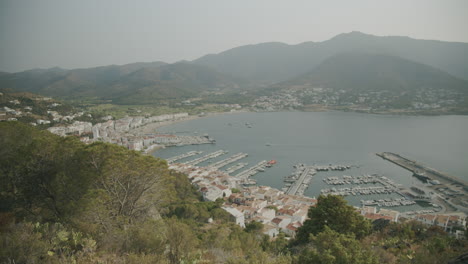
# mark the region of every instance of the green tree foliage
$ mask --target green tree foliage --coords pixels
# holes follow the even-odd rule
[[[76,139],[71,137],[63,138],[51,135],[48,131],[40,131],[19,123],[2,123],[0,127],[1,154],[0,165],[0,178],[3,192],[0,197],[3,206],[16,209],[17,215],[48,219],[60,219],[68,212],[73,203],[77,201],[89,188],[91,175],[83,163],[83,155],[84,145]]]
[[[372,252],[362,246],[360,242],[356,240],[352,234],[347,235],[345,234],[341,234],[331,229],[327,226],[325,226],[323,231],[317,235],[311,235],[310,241],[312,246],[309,248],[305,249],[297,259],[295,263],[308,264],[308,263],[319,264],[323,263],[330,264],[345,264],[349,263],[360,264],[375,264],[379,263],[377,258],[372,253]]]
[[[1,239],[0,256],[0,262],[5,263],[70,263],[74,262],[78,259],[84,260],[94,255],[96,248],[96,241],[80,232],[69,230],[59,223],[55,224],[34,224],[26,222],[10,226],[7,231],[2,233]]]
[[[262,230],[264,226],[261,222],[252,221],[246,225],[245,230],[246,232],[255,233],[260,233]]]
[[[347,204],[343,197],[331,195],[325,196],[321,195],[318,199],[316,207],[310,207],[308,214],[309,219],[305,221],[303,226],[299,228],[297,235],[297,243],[307,243],[309,240],[309,235],[312,234],[316,235],[321,232],[327,227],[338,232],[346,234],[354,234],[359,239],[370,233],[371,229],[371,225],[369,221],[365,219],[351,206]]]

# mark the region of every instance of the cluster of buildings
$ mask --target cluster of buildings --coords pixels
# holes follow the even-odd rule
[[[286,194],[282,191],[266,186],[245,186],[241,178],[233,177],[212,167],[198,167],[191,165],[179,163],[171,164],[169,168],[186,174],[193,185],[203,194],[203,198],[208,201],[225,200],[222,209],[228,212],[235,223],[243,227],[253,221],[263,223],[263,233],[273,237],[282,232],[291,237],[295,236],[297,230],[307,218],[307,214],[310,207],[316,204],[316,199],[307,197]],[[369,206],[363,206],[355,208],[362,216],[372,221],[382,219],[394,222],[405,220],[415,220],[427,225],[438,226],[461,238],[466,227],[466,216],[462,214],[426,214],[422,212],[412,215],[389,209]]]
[[[262,96],[256,99],[252,104],[252,108],[258,111],[273,111],[285,109],[296,109],[302,107],[303,105],[298,97],[288,91],[280,92],[274,94],[270,96]]]
[[[359,208],[360,213],[366,218],[372,221],[380,219],[388,220],[394,222],[413,220],[417,221],[428,226],[437,226],[459,238],[464,238],[464,231],[466,228],[466,215],[462,213],[444,214],[423,213],[423,212],[412,214],[399,212],[399,211],[382,208],[377,212],[377,207],[365,206]],[[431,211],[429,210],[421,210],[424,211]]]
[[[134,131],[135,129],[149,124],[170,121],[180,120],[188,117],[188,113],[179,113],[177,114],[171,114],[147,117],[127,117],[117,120],[113,120],[107,116],[104,122],[93,125],[89,122],[84,122],[76,121],[71,124],[64,126],[56,126],[48,128],[49,131],[60,136],[73,135],[79,136],[82,141],[88,143],[96,141],[106,142],[121,145],[133,150],[140,151],[144,150],[149,151],[154,147],[180,145],[213,143],[213,140],[206,136],[187,136],[171,135],[151,134],[143,135]]]
[[[263,96],[256,99],[252,105],[253,109],[259,111],[273,111],[285,109],[297,109],[309,105],[323,106],[340,109],[346,109],[358,111],[375,112],[398,109],[410,112],[431,111],[442,111],[456,108],[462,104],[462,93],[450,90],[433,88],[418,89],[414,91],[414,94],[409,94],[405,91],[393,90],[379,90],[381,89],[357,92],[353,90],[348,90],[319,87],[311,87],[308,85],[298,85],[285,90],[280,91],[268,96]]]
[[[194,186],[202,193],[205,200],[210,201],[214,201],[218,199],[224,199],[223,209],[229,213],[234,221],[239,225],[243,227],[247,224],[253,221],[264,223],[263,233],[273,237],[277,236],[281,231],[294,238],[296,231],[303,223],[306,220],[309,207],[316,204],[316,199],[302,196],[288,195],[282,191],[266,186],[258,186],[242,187],[242,179],[230,176],[226,173],[210,167],[199,167],[178,163],[170,165],[169,168],[186,174]]]
[[[46,105],[47,111],[43,112],[37,109],[38,107],[33,106],[30,100],[23,102],[17,99],[6,101],[4,106],[0,107],[0,120],[13,121],[18,121],[19,118],[24,117],[28,117],[29,124],[34,126],[41,125],[49,125],[53,123],[68,123],[73,120],[84,115],[84,112],[78,112],[73,114],[65,115],[61,115],[58,111],[54,111],[55,107],[62,105],[58,103],[50,103]],[[32,100],[37,101],[43,105],[42,101],[46,102],[52,100],[52,98],[46,97],[33,97]],[[0,96],[3,96],[3,93],[0,93]],[[32,122],[30,121],[35,120]]]

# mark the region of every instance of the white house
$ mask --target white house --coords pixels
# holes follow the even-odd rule
[[[223,206],[222,209],[228,212],[231,216],[235,223],[244,228],[245,226],[245,221],[244,214],[235,208],[227,206]]]

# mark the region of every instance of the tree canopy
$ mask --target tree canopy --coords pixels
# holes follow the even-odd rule
[[[359,239],[369,234],[371,230],[371,226],[370,222],[362,216],[340,196],[328,195],[326,196],[322,195],[318,198],[316,206],[309,209],[308,214],[309,219],[305,221],[303,226],[299,228],[297,235],[297,243],[308,243],[310,234],[316,235],[325,230],[326,226],[332,230],[345,234],[353,234]]]

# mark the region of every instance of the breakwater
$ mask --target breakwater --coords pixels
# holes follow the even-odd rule
[[[376,153],[376,155],[397,165],[412,172],[416,176],[422,177],[426,178],[430,180],[444,180],[453,183],[461,185],[465,191],[468,191],[468,183],[462,180],[421,164],[415,161],[401,156],[401,155],[389,152],[383,152],[381,153]]]

